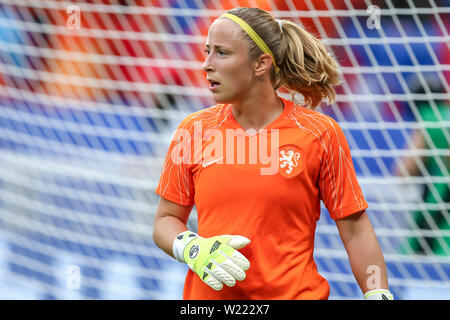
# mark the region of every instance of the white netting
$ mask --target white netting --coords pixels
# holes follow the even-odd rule
[[[186,268],[167,256],[153,244],[151,235],[157,197],[154,192],[170,137],[174,129],[187,114],[212,104],[201,67],[205,37],[209,24],[227,9],[237,6],[257,6],[270,11],[277,17],[292,19],[323,39],[342,65],[343,83],[338,89],[337,102],[331,106],[321,106],[320,110],[338,120],[348,139],[362,188],[370,206],[369,215],[375,228],[387,262],[391,288],[397,298],[449,298],[450,280],[449,149],[450,1],[368,1],[356,0],[334,1],[282,1],[112,0],[94,1],[0,0],[0,298],[84,298],[155,299],[180,297]],[[320,272],[331,282],[331,299],[361,298],[336,228],[324,209],[317,231],[315,256]],[[195,211],[190,222],[195,229]]]

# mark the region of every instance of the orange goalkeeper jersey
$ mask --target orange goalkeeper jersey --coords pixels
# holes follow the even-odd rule
[[[357,180],[348,144],[342,130],[332,118],[283,99],[284,108],[279,117],[259,132],[245,132],[233,116],[230,105],[217,105],[191,114],[180,125],[170,145],[163,167],[156,193],[167,200],[186,206],[195,204],[198,215],[198,234],[204,237],[226,234],[242,235],[251,239],[251,243],[239,251],[249,259],[251,265],[245,280],[239,282],[233,287],[225,287],[220,291],[214,291],[189,269],[184,286],[184,299],[327,299],[329,295],[329,284],[318,272],[313,257],[315,227],[320,215],[321,199],[335,221],[368,208]]]

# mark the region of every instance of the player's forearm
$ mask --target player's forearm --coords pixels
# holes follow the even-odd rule
[[[173,257],[172,245],[176,236],[181,233],[187,230],[186,224],[179,219],[175,217],[169,215],[167,216],[161,217],[155,220],[153,230],[153,237],[154,243],[166,253]]]
[[[372,235],[365,233],[363,233],[351,241],[346,244],[346,249],[348,253],[353,273],[363,293],[375,289],[388,289],[388,282],[385,262],[381,250],[374,234]]]
[[[388,282],[385,261],[374,230],[366,213],[364,212],[348,219],[344,224],[340,223],[339,230],[342,240],[347,251],[354,276],[363,293],[375,289],[388,289]]]

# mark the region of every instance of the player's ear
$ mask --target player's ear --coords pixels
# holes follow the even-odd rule
[[[270,55],[268,54],[261,54],[256,60],[254,64],[254,72],[255,76],[260,76],[269,71],[271,67],[272,63],[272,59]]]

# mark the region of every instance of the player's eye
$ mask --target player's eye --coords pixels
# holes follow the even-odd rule
[[[226,55],[228,53],[225,51],[220,49],[215,51],[217,55],[222,56]],[[204,51],[206,55],[209,55],[211,53],[211,49],[206,48]]]

